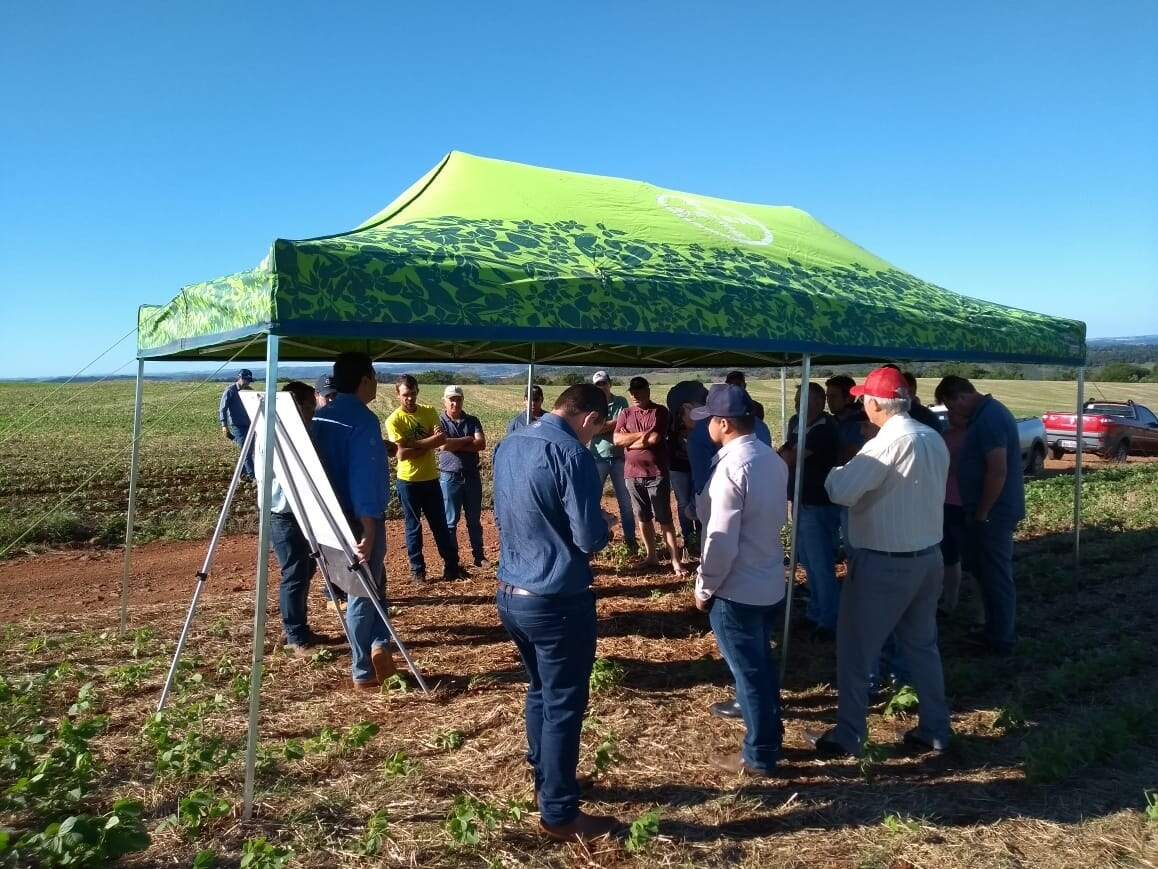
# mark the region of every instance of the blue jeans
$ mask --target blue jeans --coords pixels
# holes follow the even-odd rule
[[[390,640],[385,624],[372,603],[369,597],[351,595],[348,597],[346,613],[347,630],[351,641],[352,657],[352,678],[357,683],[373,682],[377,679],[371,658],[373,647],[386,647]],[[367,562],[371,572],[373,589],[381,601],[383,608],[387,607],[384,578],[385,526],[384,520],[380,519],[375,522],[375,543]],[[360,539],[361,531],[360,525],[355,531],[355,536]]]
[[[800,563],[804,566],[808,578],[809,600],[806,617],[818,627],[835,630],[839,608],[840,587],[836,579],[835,562],[837,539],[840,523],[840,507],[831,505],[812,505],[800,504],[797,542]]]
[[[971,511],[967,510],[966,543],[963,566],[975,576],[981,591],[985,615],[985,638],[994,649],[1007,653],[1012,651],[1016,642],[1015,614],[1016,610],[1016,591],[1012,567],[1013,536],[1017,523],[993,519],[986,523],[977,523],[971,520]]]
[[[596,616],[594,595],[588,592],[562,598],[516,596],[500,585],[496,600],[500,620],[515,643],[529,677],[525,714],[528,748],[527,759],[533,770],[542,822],[552,826],[570,823],[578,815],[580,791],[576,777],[580,748],[580,733],[588,701],[589,683],[596,650]]]
[[[426,567],[423,551],[421,517],[425,516],[446,570],[452,572],[459,568],[459,555],[457,541],[448,528],[441,487],[438,480],[416,482],[397,480],[396,489],[404,516],[406,545],[411,572],[425,572]]]
[[[249,432],[249,427],[245,426],[229,425],[230,438],[240,450]],[[254,472],[254,451],[252,445],[245,457],[242,470],[242,474],[243,478],[253,479],[255,475]]]
[[[481,521],[482,503],[482,482],[480,477],[442,472],[440,476],[440,483],[443,499],[447,526],[452,537],[456,536],[460,516],[465,513],[465,522],[473,557],[476,562],[484,558],[483,533]]]
[[[623,541],[628,547],[636,545],[636,531],[634,515],[624,473],[624,458],[616,457],[610,460],[597,459],[596,463],[602,487],[610,475],[613,490],[619,509]]]
[[[685,548],[693,539],[698,543],[700,530],[698,522],[687,516],[687,508],[694,505],[695,497],[694,489],[690,472],[671,470],[670,475],[671,487],[675,495],[678,512],[678,521]]]
[[[307,602],[310,581],[316,569],[315,561],[310,555],[309,544],[292,513],[272,512],[270,529],[272,546],[281,571],[279,591],[279,606],[286,642],[291,645],[307,643],[310,635],[307,619]]]
[[[777,667],[772,645],[779,606],[757,606],[741,604],[721,598],[714,598],[709,612],[709,619],[717,644],[736,681],[736,696],[746,728],[742,751],[744,763],[755,771],[770,772],[774,769],[780,752],[782,733]]]

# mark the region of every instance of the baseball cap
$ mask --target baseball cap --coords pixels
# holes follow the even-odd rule
[[[628,387],[629,391],[644,389],[650,389],[650,385],[647,379],[641,376],[636,376],[631,378]]]
[[[909,398],[909,387],[902,373],[898,369],[891,367],[880,367],[869,374],[862,385],[852,387],[850,393],[854,396],[865,396],[884,399]]]
[[[238,373],[238,378],[251,382],[254,380],[254,376],[251,370],[246,368],[242,368]]]
[[[699,420],[715,417],[737,418],[751,415],[751,404],[747,392],[742,387],[725,383],[713,384],[709,389],[706,403],[702,406],[691,410],[690,415],[692,419]]]
[[[337,393],[332,374],[323,374],[316,379],[315,384],[315,392],[323,397],[327,397]]]
[[[603,383],[610,383],[610,378],[607,372],[603,370],[599,370],[592,375],[591,382],[596,385]]]
[[[446,386],[443,392],[443,398],[458,397],[464,397],[464,393],[461,387],[456,385]]]

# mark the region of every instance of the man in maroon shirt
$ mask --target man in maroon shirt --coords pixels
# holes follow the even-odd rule
[[[666,408],[651,401],[649,382],[638,375],[630,380],[628,390],[631,400],[629,407],[619,415],[613,437],[614,446],[624,449],[625,476],[645,550],[645,565],[658,565],[655,524],[659,525],[669,549],[673,572],[678,576],[685,576],[676,539],[671,508],[671,492],[667,438],[670,428],[670,417]]]

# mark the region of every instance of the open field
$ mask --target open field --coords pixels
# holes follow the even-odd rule
[[[133,386],[129,381],[64,387],[46,384],[0,384],[0,551],[83,483],[74,497],[38,525],[16,548],[81,542],[114,543],[123,539],[131,426]],[[194,539],[210,534],[237,454],[216,426],[216,407],[223,384],[157,382],[146,383],[137,529],[141,539]],[[1025,381],[978,381],[978,388],[994,393],[1019,416],[1070,407],[1075,399],[1073,383]],[[467,409],[480,417],[493,445],[521,403],[522,386],[467,387]],[[1158,408],[1158,384],[1090,384],[1090,397],[1133,398]],[[780,393],[778,380],[751,383],[752,395],[763,403],[775,436],[780,437]],[[235,532],[253,526],[255,497],[241,497],[229,529]],[[392,408],[392,389],[384,384],[373,408],[384,418]],[[424,386],[425,400],[438,404],[442,387]],[[921,393],[930,400],[936,381],[922,380]],[[548,404],[561,388],[546,387]],[[484,474],[489,466],[488,455],[483,455]],[[660,399],[667,388],[656,387]]]
[[[54,553],[0,563],[0,611],[8,624],[0,635],[0,826],[27,832],[82,809],[102,819],[122,797],[140,802],[139,814],[122,806],[122,827],[149,833],[148,849],[124,861],[129,866],[188,866],[201,850],[234,867],[243,854],[293,854],[292,866],[451,866],[1152,867],[1158,862],[1158,824],[1146,820],[1144,791],[1158,785],[1158,567],[1158,464],[1094,469],[1086,483],[1085,571],[1075,583],[1068,535],[1070,478],[1061,474],[1029,484],[1030,514],[1017,551],[1022,643],[1014,660],[972,657],[964,641],[970,606],[942,625],[942,645],[957,744],[946,758],[912,754],[898,744],[913,711],[882,695],[870,720],[872,746],[862,762],[820,762],[806,749],[805,732],[833,718],[834,646],[794,639],[783,697],[786,739],[780,779],[748,784],[713,771],[707,757],[739,745],[739,726],[708,717],[706,706],[728,692],[728,677],[703,615],[691,608],[689,586],[664,575],[639,573],[615,550],[598,559],[599,663],[581,764],[600,773],[587,804],[631,822],[656,811],[656,830],[589,850],[548,844],[535,835],[530,783],[522,759],[522,672],[492,606],[494,575],[415,589],[403,580],[400,523],[390,523],[388,574],[399,627],[436,692],[429,700],[399,687],[371,697],[336,691],[349,671],[345,654],[293,658],[277,651],[276,602],[271,605],[256,819],[239,822],[253,579],[251,534],[229,537],[210,581],[170,712],[150,718],[203,551],[204,541],[149,544],[137,556],[129,636],[115,636],[118,553]],[[316,628],[335,631],[315,589],[312,611]]]
[[[1151,867],[1158,865],[1158,823],[1147,820],[1145,791],[1158,785],[1158,463],[1092,467],[1085,484],[1084,570],[1075,581],[1070,536],[1072,480],[1064,462],[1027,487],[1029,510],[1016,550],[1022,644],[1014,660],[974,657],[964,642],[975,600],[942,625],[942,645],[957,744],[945,758],[911,754],[898,743],[913,718],[902,697],[881,696],[870,721],[872,747],[860,763],[815,761],[804,735],[834,717],[834,647],[794,637],[783,698],[786,733],[782,778],[748,784],[714,772],[707,757],[739,745],[740,727],[707,716],[707,705],[728,693],[728,676],[703,615],[693,609],[687,584],[640,571],[615,548],[598,558],[599,663],[580,765],[600,773],[588,806],[631,822],[657,812],[657,827],[591,850],[546,844],[535,834],[530,782],[522,758],[522,674],[493,607],[494,575],[480,573],[468,582],[415,588],[406,583],[400,522],[388,528],[388,573],[398,627],[436,691],[430,700],[399,687],[371,697],[336,691],[350,670],[347,654],[294,658],[278,651],[276,596],[271,594],[256,818],[239,822],[253,585],[251,513],[241,513],[220,554],[187,650],[177,697],[163,718],[150,718],[204,549],[204,536],[229,472],[232,449],[213,429],[218,386],[196,388],[188,405],[174,401],[189,385],[148,385],[143,516],[152,536],[195,538],[148,544],[136,555],[128,636],[115,635],[119,552],[98,547],[8,558],[0,571],[0,865],[5,865],[3,828],[33,832],[72,813],[98,856],[132,844],[147,848],[123,859],[128,866],[188,866],[202,850],[227,867],[263,851],[267,867],[292,854],[290,866],[458,866]],[[45,505],[108,461],[126,455],[130,385],[92,388],[81,405],[3,446],[1,496],[13,522],[32,498]],[[112,522],[124,501],[124,464],[112,464],[76,502],[75,516]],[[1070,384],[1002,383],[986,386],[1022,413],[1068,404]],[[472,388],[468,399],[492,432],[514,411],[519,387]],[[120,830],[148,832],[149,843],[97,833],[119,798],[139,801],[140,809],[122,806]],[[778,424],[778,384],[757,384],[753,390]],[[2,386],[6,419],[36,399]],[[80,848],[75,839],[50,835],[24,852]],[[315,628],[336,632],[315,588],[310,611]],[[1153,384],[1130,393],[1158,403]]]

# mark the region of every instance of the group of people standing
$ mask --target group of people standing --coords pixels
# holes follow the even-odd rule
[[[587,838],[611,832],[617,821],[580,811],[579,742],[597,636],[591,560],[613,537],[601,500],[610,477],[625,544],[642,543],[643,562],[658,565],[661,535],[675,575],[695,574],[693,605],[705,612],[736,684],[735,699],[713,705],[712,714],[742,719],[746,730],[741,750],[713,759],[722,770],[749,776],[774,775],[783,733],[773,637],[786,588],[780,532],[788,518],[795,466],[801,471],[797,541],[809,588],[808,617],[816,640],[835,640],[839,701],[835,727],[809,736],[821,756],[859,755],[864,742],[870,690],[885,665],[904,674],[920,698],[919,722],[904,741],[924,750],[945,751],[951,735],[938,643],[937,610],[955,604],[962,556],[981,587],[986,619],[979,643],[994,653],[1009,654],[1015,641],[1012,533],[1024,510],[1018,433],[1009,410],[962,378],[945,377],[935,395],[948,409],[948,428],[919,403],[913,376],[886,365],[858,385],[845,374],[808,387],[804,451],[798,449],[799,420],[794,415],[784,445],[774,450],[761,406],[750,397],[739,371],[709,389],[695,383],[677,395],[674,409],[654,403],[646,378],[631,378],[628,401],[613,394],[606,371],[563,391],[549,412],[537,385],[527,395],[530,410],[514,418],[494,453],[494,516],[500,544],[496,606],[530,677],[525,709],[528,749],[543,832],[556,839]],[[450,580],[462,576],[454,528],[465,514],[476,566],[483,566],[479,456],[487,441],[477,418],[464,413],[462,389],[447,387],[442,415],[417,403],[418,384],[406,375],[395,384],[400,406],[386,420],[386,438],[369,405],[378,389],[370,357],[347,352],[338,358],[327,386],[336,392],[313,414],[309,431],[383,600],[384,516],[389,495],[388,454],[398,452],[397,491],[403,508],[412,579],[425,581],[420,521],[426,517]],[[356,688],[375,688],[395,671],[384,624],[372,607],[351,597],[346,614]],[[305,613],[284,601],[288,567],[274,535],[283,572],[283,620]],[[839,548],[843,548],[848,572],[841,583],[835,574]],[[674,531],[673,488],[684,545]]]

